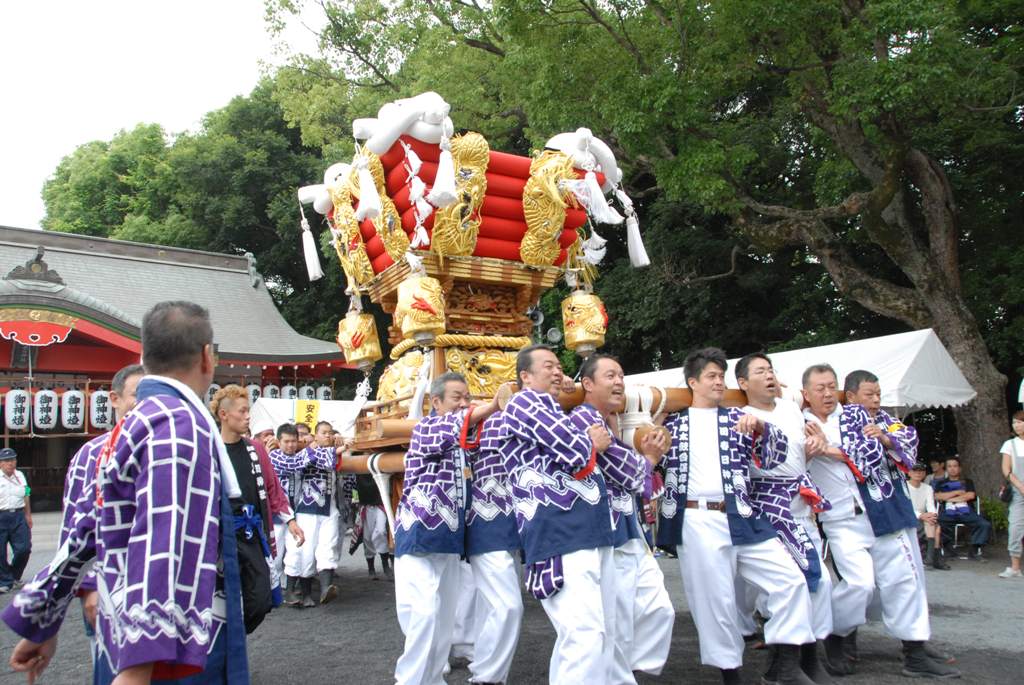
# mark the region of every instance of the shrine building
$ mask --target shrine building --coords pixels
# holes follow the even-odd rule
[[[68,461],[82,443],[112,427],[113,414],[109,399],[110,381],[119,368],[140,361],[140,327],[145,312],[160,300],[189,300],[210,310],[219,363],[208,397],[222,385],[235,382],[248,388],[251,398],[333,399],[333,375],[346,366],[337,344],[297,334],[281,316],[251,255],[240,256],[136,243],[71,234],[0,226],[0,424],[4,445],[18,452],[18,466],[30,481],[33,509],[58,510]]]

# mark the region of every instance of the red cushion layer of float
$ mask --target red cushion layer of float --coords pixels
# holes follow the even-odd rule
[[[390,256],[385,252],[372,260],[371,266],[374,273],[378,274],[380,273],[389,267],[394,263]]]
[[[484,237],[478,237],[473,255],[483,257],[488,257],[513,261],[521,261],[519,253],[519,243],[510,241],[493,239]]]
[[[396,166],[400,166],[405,157],[405,151],[401,144],[397,140],[386,153],[380,156],[380,160],[386,172]]]
[[[491,173],[496,173],[524,179],[528,178],[530,173],[531,158],[497,151],[491,150],[489,156],[489,160],[487,171]]]
[[[487,184],[486,196],[500,196],[521,201],[526,179],[519,178],[488,171],[486,174]],[[388,194],[393,199],[397,197],[403,188],[408,188],[408,173],[404,167],[400,165],[387,172],[386,177],[386,186]],[[427,187],[428,194],[434,181],[437,170],[437,163],[423,162],[418,175]]]

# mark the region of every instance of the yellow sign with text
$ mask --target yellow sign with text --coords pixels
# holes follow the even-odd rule
[[[320,402],[317,400],[304,400],[298,399],[294,401],[295,403],[295,423],[303,423],[308,426],[312,433],[315,429],[316,424],[319,420]]]

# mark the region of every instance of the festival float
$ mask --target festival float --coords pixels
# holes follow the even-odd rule
[[[474,397],[491,399],[506,382],[514,381],[517,351],[530,344],[533,322],[527,314],[544,292],[564,278],[572,290],[562,303],[565,345],[585,358],[603,345],[609,316],[592,287],[606,242],[594,229],[597,224],[625,225],[631,263],[637,268],[649,264],[633,205],[621,186],[622,174],[610,147],[586,129],[555,135],[530,158],[492,150],[484,137],[474,131],[456,134],[447,103],[438,94],[430,92],[382,106],[377,117],[353,121],[356,150],[352,162],[332,164],[325,172],[323,183],[299,188],[303,248],[311,280],[321,277],[317,247],[302,205],[309,205],[326,220],[337,257],[346,277],[350,308],[338,326],[337,340],[348,362],[366,374],[357,392],[358,412],[352,456],[340,462],[341,472],[373,474],[382,491],[390,492],[393,505],[401,491],[404,454],[414,424],[423,414],[429,381],[448,370],[464,375]],[[688,390],[640,388],[630,391],[627,412],[622,416],[623,438],[631,441],[651,429],[651,412],[674,410],[688,404]],[[393,317],[386,334],[391,351],[372,401],[369,377],[375,365],[385,360],[373,315],[364,310],[366,297]],[[559,398],[565,408],[581,402],[582,388]]]

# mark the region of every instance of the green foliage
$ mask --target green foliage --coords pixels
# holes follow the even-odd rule
[[[908,325],[868,286],[837,288],[826,254],[900,292],[914,294],[923,281],[894,246],[894,236],[907,238],[928,266],[931,235],[920,193],[905,173],[898,181],[910,219],[894,234],[890,217],[873,223],[839,212],[847,198],[879,187],[878,169],[912,147],[945,173],[955,206],[960,289],[948,304],[967,303],[1000,370],[1015,377],[1024,371],[1024,250],[1018,237],[1024,209],[1024,118],[1018,93],[1024,54],[1019,4],[1011,0],[805,0],[732,0],[714,3],[668,3],[661,0],[500,0],[496,2],[323,0],[324,26],[315,55],[299,55],[249,95],[208,116],[201,130],[169,141],[157,126],[141,126],[110,141],[85,144],[61,163],[45,190],[48,228],[254,254],[293,326],[328,338],[344,307],[341,278],[335,259],[327,259],[327,281],[308,286],[300,254],[294,189],[318,181],[325,165],[351,156],[351,119],[375,115],[382,103],[431,89],[451,103],[456,127],[483,132],[494,149],[527,154],[553,134],[586,125],[611,145],[624,171],[624,184],[636,201],[653,266],[643,272],[628,268],[622,230],[599,226],[610,247],[596,287],[611,315],[607,347],[631,371],[677,365],[693,346],[716,343],[732,354],[811,345],[900,331]],[[807,212],[830,208],[827,240],[811,244],[805,223],[797,227],[762,206]],[[271,30],[279,31],[303,9],[299,0],[265,0]],[[558,324],[562,290],[544,297],[545,329]]]
[[[1008,530],[1008,506],[996,497],[988,497],[982,496],[981,501],[981,514],[992,523],[993,529],[996,533],[1001,533]]]
[[[47,210],[44,228],[143,242],[241,254],[251,251],[286,319],[301,332],[330,340],[347,303],[346,298],[325,296],[325,292],[343,292],[341,272],[334,259],[326,259],[326,279],[310,287],[301,252],[296,188],[318,180],[325,167],[317,151],[304,145],[298,130],[289,126],[275,96],[275,82],[267,80],[256,87],[248,97],[236,97],[225,108],[207,114],[199,131],[177,135],[172,143],[157,125],[140,125],[130,132],[120,132],[110,143],[95,142],[84,145],[63,160],[43,192]]]

